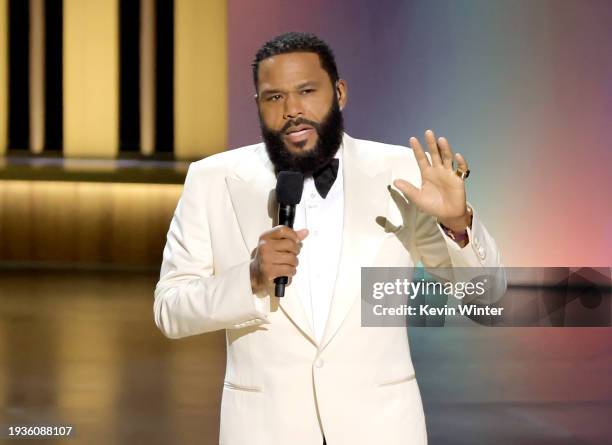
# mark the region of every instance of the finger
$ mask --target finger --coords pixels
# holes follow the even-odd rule
[[[457,163],[457,168],[461,170],[466,171],[468,170],[468,166],[467,162],[463,156],[459,153],[456,153],[455,155],[455,159]]]
[[[284,276],[289,277],[294,276],[297,271],[295,267],[284,265],[274,265],[269,267],[265,267],[263,271],[263,275],[267,281],[272,281],[276,278]]]
[[[409,141],[411,147],[413,151],[418,165],[421,172],[422,172],[426,169],[431,165],[417,138],[411,137]]]
[[[288,265],[293,267],[297,267],[299,262],[297,256],[292,253],[277,253],[272,260],[272,264],[279,265]]]
[[[280,225],[273,228],[269,235],[270,239],[288,239],[292,240],[296,243],[300,241],[295,231],[289,227],[282,225]]]
[[[437,166],[441,165],[441,160],[438,146],[437,145],[434,132],[431,130],[427,130],[425,133],[425,141],[432,160],[432,166]]]
[[[283,239],[279,240],[273,239],[265,239],[260,241],[258,249],[263,260],[269,263],[274,263],[273,259],[280,253],[288,253],[296,256],[300,254],[301,246],[290,239]]]
[[[303,229],[296,231],[299,241],[301,241],[305,239],[307,237],[309,233],[308,229]]]
[[[276,279],[274,278],[285,276],[290,277],[295,275],[297,271],[296,267],[285,265],[275,265],[271,267],[270,272],[271,280]]]
[[[409,182],[401,179],[396,179],[393,183],[395,187],[399,189],[403,193],[406,198],[412,202],[416,202],[420,189],[415,186]]]
[[[283,265],[274,267],[277,268],[277,273],[276,277],[283,276],[291,277],[296,275],[297,271],[297,269],[292,266]]]
[[[292,240],[288,239],[283,239],[281,240],[277,240],[273,242],[272,247],[275,252],[286,252],[291,253],[295,255],[298,255],[301,249],[298,243]]]
[[[453,154],[449,144],[446,138],[440,137],[438,140],[438,145],[440,152],[443,166],[448,169],[452,171],[452,166]]]

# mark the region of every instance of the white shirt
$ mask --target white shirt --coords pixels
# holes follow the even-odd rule
[[[304,240],[298,259],[297,273],[293,278],[292,283],[302,303],[316,339],[320,344],[324,332],[329,313],[334,291],[339,262],[342,238],[344,204],[341,147],[335,156],[339,161],[339,165],[337,177],[325,199],[321,197],[315,186],[314,179],[310,177],[305,179],[302,197],[300,202],[296,207],[296,213],[293,230],[308,229],[309,234]]]

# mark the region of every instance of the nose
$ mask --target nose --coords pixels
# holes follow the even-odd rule
[[[288,94],[284,104],[283,118],[287,120],[288,119],[294,119],[303,114],[303,112],[300,100],[292,94]]]

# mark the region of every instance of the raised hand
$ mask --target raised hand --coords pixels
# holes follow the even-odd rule
[[[407,199],[417,206],[420,210],[437,218],[440,223],[454,230],[463,230],[471,223],[467,208],[465,186],[464,180],[457,175],[453,169],[453,154],[447,140],[442,137],[437,140],[432,130],[426,130],[425,135],[425,141],[431,157],[431,162],[427,157],[418,139],[414,137],[410,137],[410,145],[413,150],[421,173],[422,181],[420,189],[407,181],[400,179],[394,180],[394,186],[402,192]],[[467,163],[461,154],[457,153],[454,158],[460,171],[468,171]]]

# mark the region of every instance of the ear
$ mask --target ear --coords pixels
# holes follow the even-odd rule
[[[347,102],[348,97],[347,95],[348,91],[346,81],[342,79],[339,79],[336,83],[336,93],[338,100],[340,109],[343,110]]]

